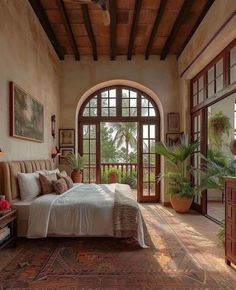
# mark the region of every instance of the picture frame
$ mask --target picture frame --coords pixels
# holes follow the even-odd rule
[[[9,107],[10,115],[9,113],[10,119],[10,136],[13,137],[41,143],[45,142],[44,141],[44,106],[38,101],[16,84],[13,82],[9,82]]]
[[[62,147],[64,148],[60,148],[60,151],[61,155],[59,157],[59,164],[66,164],[66,156],[70,153],[75,153],[75,151],[74,147],[70,147],[66,148],[68,147]]]
[[[180,114],[178,113],[168,113],[167,118],[168,133],[169,132],[179,132],[180,130]]]
[[[74,147],[75,145],[75,130],[73,129],[59,129],[59,147]]]
[[[166,133],[166,142],[168,146],[173,146],[179,144],[181,136],[185,133],[184,132],[180,132],[178,133]]]

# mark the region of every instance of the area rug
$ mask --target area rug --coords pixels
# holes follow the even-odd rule
[[[159,215],[155,214],[155,220],[153,220],[153,216],[149,210],[144,214],[147,226],[146,237],[146,241],[149,246],[149,249],[141,249],[134,240],[130,239],[96,238],[54,238],[35,240],[20,239],[18,245],[20,249],[16,255],[4,269],[0,272],[0,289],[74,289],[83,290],[87,289],[105,290],[160,289],[166,290],[171,289],[230,289],[235,289],[231,282],[224,277],[219,273],[211,273],[204,271],[199,263],[187,251],[166,222]]]

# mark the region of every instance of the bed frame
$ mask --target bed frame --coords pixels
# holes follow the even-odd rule
[[[19,172],[24,173],[31,173],[40,170],[50,170],[54,169],[53,163],[52,160],[47,159],[49,160],[38,160],[16,161],[12,161],[0,162],[0,194],[5,195],[6,199],[10,201],[11,201],[20,197],[17,175]]]

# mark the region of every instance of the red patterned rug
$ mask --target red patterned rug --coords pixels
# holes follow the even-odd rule
[[[89,290],[112,289],[116,290],[149,289],[166,289],[215,289],[235,289],[233,284],[219,273],[213,273],[204,271],[197,261],[189,254],[166,222],[158,215],[154,223],[147,214],[145,218],[148,227],[147,242],[150,246],[148,249],[140,249],[136,242],[131,239],[91,238],[54,238],[38,240],[28,240],[24,239],[20,240],[18,246],[20,250],[12,260],[0,273],[0,289],[68,289]]]

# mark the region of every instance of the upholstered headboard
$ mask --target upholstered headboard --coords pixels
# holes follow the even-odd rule
[[[29,160],[25,161],[14,161],[0,162],[0,194],[6,195],[6,199],[10,201],[20,197],[19,193],[19,189],[17,177],[17,173],[21,172],[24,173],[31,173],[40,170],[45,170],[43,169],[52,170],[53,168],[53,164],[52,160]]]

